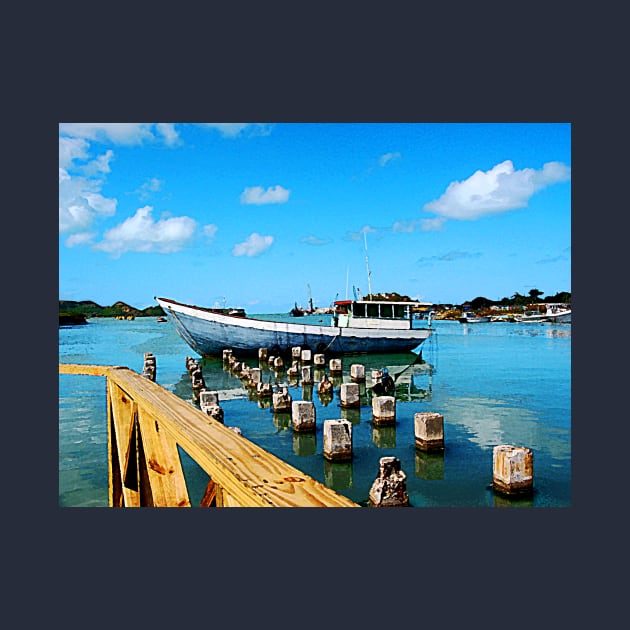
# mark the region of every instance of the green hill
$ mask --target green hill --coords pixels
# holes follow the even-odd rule
[[[133,315],[134,317],[153,316],[160,316],[164,315],[164,311],[159,305],[148,307],[144,309],[137,309],[119,300],[111,306],[102,306],[92,301],[81,301],[59,300],[59,307],[60,321],[62,316],[83,316],[87,318],[96,317],[111,317]]]

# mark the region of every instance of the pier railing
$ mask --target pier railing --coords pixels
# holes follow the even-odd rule
[[[256,445],[159,385],[126,367],[93,365],[59,364],[59,374],[106,376],[109,500],[110,507],[192,507],[178,449],[182,449],[211,477],[199,507],[360,507],[356,504]]]

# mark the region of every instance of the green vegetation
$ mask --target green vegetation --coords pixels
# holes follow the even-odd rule
[[[83,318],[100,317],[132,316],[136,317],[153,316],[164,316],[164,311],[159,305],[148,307],[144,309],[137,309],[119,301],[110,306],[102,306],[92,301],[81,301],[59,300],[59,304],[60,324],[63,316],[67,323],[70,323],[69,316],[83,316]]]

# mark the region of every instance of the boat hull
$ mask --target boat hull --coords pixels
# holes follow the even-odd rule
[[[182,304],[169,299],[154,298],[165,311],[181,337],[193,350],[202,356],[221,356],[224,349],[230,348],[239,354],[257,356],[259,348],[267,348],[270,352],[287,353],[293,347],[308,348],[317,353],[340,354],[375,353],[407,353],[417,348],[434,332],[430,329],[380,330],[356,328],[346,328],[286,322],[277,322],[251,318],[233,317],[210,312],[195,306]]]

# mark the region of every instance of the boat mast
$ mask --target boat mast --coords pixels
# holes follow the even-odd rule
[[[369,266],[368,252],[367,247],[367,242],[366,231],[364,231],[364,238],[366,257],[367,280],[368,284],[368,289],[370,296],[371,298],[372,296],[371,281],[371,274]]]

